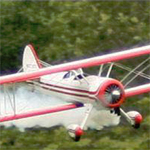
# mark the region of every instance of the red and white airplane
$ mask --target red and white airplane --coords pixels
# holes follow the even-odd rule
[[[52,113],[83,107],[87,104],[89,104],[85,115],[81,124],[70,124],[67,129],[69,134],[75,141],[79,141],[80,137],[83,135],[83,131],[86,123],[88,119],[93,107],[101,112],[102,106],[111,111],[109,112],[124,116],[129,123],[135,128],[139,127],[142,120],[142,115],[136,111],[132,111],[126,112],[120,107],[126,98],[141,94],[150,92],[150,83],[126,89],[126,85],[124,85],[119,81],[115,79],[109,77],[111,71],[113,66],[113,62],[121,60],[150,54],[150,45],[119,52],[114,53],[76,61],[53,66],[43,67],[40,60],[38,58],[32,45],[26,45],[23,56],[23,66],[22,71],[15,74],[0,76],[0,85],[4,86],[6,85],[25,81],[31,86],[38,90],[51,94],[64,101],[68,102],[68,104],[60,106],[47,109],[36,110],[18,114],[16,113],[14,107],[14,112],[12,115],[0,116],[0,123],[13,120],[25,118]],[[100,70],[98,76],[94,75],[88,75],[83,72],[82,68],[85,68],[100,65]],[[110,67],[109,68],[106,76],[104,77],[101,76],[103,69],[103,64],[107,64],[110,63]],[[129,76],[131,73],[135,72],[136,76],[139,75],[148,77],[150,80],[149,76],[146,76],[143,72],[147,67],[140,72],[136,71],[137,67],[128,74],[125,78]],[[141,63],[138,67],[142,65]]]

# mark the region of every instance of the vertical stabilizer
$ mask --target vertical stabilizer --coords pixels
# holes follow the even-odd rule
[[[22,63],[23,65],[23,71],[26,72],[30,72],[35,71],[42,67],[40,62],[39,61],[39,60],[35,51],[32,45],[27,45],[24,50]]]

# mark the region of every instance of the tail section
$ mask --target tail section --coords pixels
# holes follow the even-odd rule
[[[32,45],[27,45],[25,48],[23,55],[23,60],[22,61],[23,67],[23,71],[26,72],[30,72],[38,70],[41,68],[42,68],[42,67],[41,63],[40,63],[36,53]]]

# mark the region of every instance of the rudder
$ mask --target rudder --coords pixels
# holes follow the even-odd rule
[[[43,67],[41,65],[41,64],[35,51],[32,45],[27,45],[24,50],[22,63],[23,67],[23,71],[26,72],[30,72],[38,70]]]

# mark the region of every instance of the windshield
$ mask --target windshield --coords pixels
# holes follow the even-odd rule
[[[75,74],[73,72],[69,71],[64,75],[63,79],[69,78],[74,75],[75,77]]]
[[[74,76],[74,80],[78,80],[82,79],[88,75],[82,74],[74,74],[76,73],[72,71],[68,71],[64,76],[63,79],[66,79],[72,77],[70,76]]]

